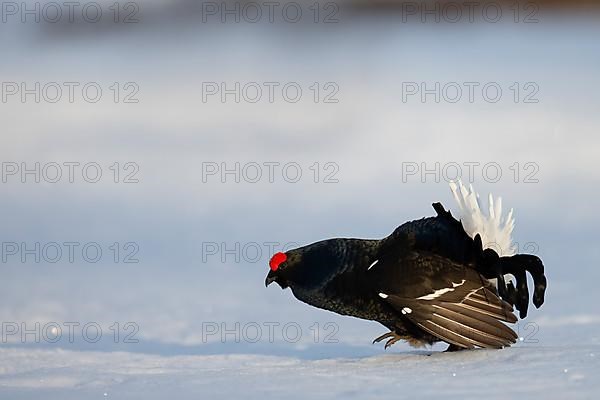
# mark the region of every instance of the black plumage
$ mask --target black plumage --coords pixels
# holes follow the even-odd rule
[[[456,219],[438,203],[434,203],[437,216],[404,223],[385,239],[377,240],[349,239],[342,238],[326,240],[276,255],[271,262],[271,269],[265,283],[277,282],[283,289],[290,287],[295,297],[308,304],[341,314],[380,322],[391,331],[377,338],[376,342],[387,339],[386,348],[402,338],[413,345],[430,344],[439,341],[448,342],[452,350],[478,347],[497,348],[508,346],[516,341],[518,335],[502,322],[515,323],[517,319],[513,312],[513,304],[522,318],[526,317],[529,300],[526,271],[532,275],[534,283],[533,304],[539,308],[543,302],[546,285],[543,264],[537,256],[522,254],[502,258],[492,249],[483,249],[479,235],[471,238]],[[517,287],[505,283],[504,274],[514,275]],[[497,279],[497,287],[490,283],[489,279]]]

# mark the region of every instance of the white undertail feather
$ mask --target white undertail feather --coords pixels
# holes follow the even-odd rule
[[[482,240],[483,248],[490,248],[494,250],[501,256],[510,256],[516,253],[513,243],[512,236],[514,225],[513,211],[512,208],[504,219],[502,213],[502,201],[500,197],[495,198],[489,193],[488,204],[488,213],[485,213],[480,206],[479,196],[473,189],[471,184],[468,189],[459,179],[458,182],[450,182],[450,187],[458,206],[458,213],[456,217],[461,220],[463,227],[469,236],[474,238],[476,234],[480,235]]]

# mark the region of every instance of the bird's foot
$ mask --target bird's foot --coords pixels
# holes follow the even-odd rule
[[[399,335],[393,331],[384,334],[380,336],[373,340],[373,344],[380,342],[385,339],[389,338],[384,347],[384,349],[386,349],[395,343],[403,338]]]

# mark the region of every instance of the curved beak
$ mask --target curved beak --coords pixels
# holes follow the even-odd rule
[[[265,287],[268,287],[271,283],[275,281],[277,277],[276,276],[275,271],[270,270],[265,280]]]

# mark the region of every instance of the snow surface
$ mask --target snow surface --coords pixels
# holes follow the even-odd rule
[[[307,29],[238,24],[222,30],[194,24],[134,24],[117,33],[80,27],[72,35],[56,26],[0,25],[3,80],[36,82],[100,81],[106,86],[135,79],[140,87],[140,104],[43,104],[14,102],[1,105],[0,160],[20,162],[100,162],[109,178],[97,183],[22,184],[16,177],[0,187],[1,242],[101,242],[103,246],[134,241],[140,245],[139,264],[114,264],[109,255],[100,263],[21,263],[16,256],[0,266],[0,321],[16,323],[97,322],[105,331],[116,322],[139,325],[136,344],[113,343],[108,335],[99,343],[33,343],[12,337],[0,344],[0,399],[118,399],[297,398],[592,399],[600,392],[600,344],[598,216],[600,104],[600,23],[491,24],[478,26],[408,26],[380,16]],[[308,243],[329,237],[384,237],[404,221],[434,214],[431,202],[453,203],[445,179],[401,178],[403,161],[418,163],[498,162],[505,173],[499,182],[485,182],[478,167],[473,183],[477,192],[501,196],[516,212],[515,240],[545,260],[549,285],[545,305],[516,326],[524,340],[510,349],[439,353],[445,346],[416,351],[401,342],[386,350],[369,342],[386,331],[376,323],[347,318],[306,306],[275,286],[263,288],[270,255],[266,251],[255,261],[203,257],[201,243]],[[307,101],[251,104],[201,103],[201,82],[303,82]],[[473,82],[500,82],[507,92],[501,103],[403,103],[400,89],[403,82]],[[201,178],[202,161],[302,163],[306,179],[299,182],[222,183],[218,176],[206,183]],[[262,338],[257,344],[202,337],[203,323],[262,323],[299,323],[305,334],[296,344],[284,341],[279,330],[273,343]],[[140,184],[115,185],[107,168],[116,161],[140,164]],[[339,104],[314,104],[308,86],[333,80],[340,84]],[[508,86],[533,81],[540,86],[540,104],[514,104]],[[339,164],[338,184],[314,184],[309,167],[318,161]],[[335,323],[337,343],[314,343],[309,327]],[[523,183],[524,162],[539,165],[538,183]],[[509,167],[520,161],[522,177],[516,182]]]
[[[503,399],[516,397],[533,398],[541,395],[549,399],[588,399],[600,390],[600,362],[600,346],[572,346],[527,348],[517,347],[500,351],[480,350],[457,353],[424,352],[391,353],[361,358],[336,358],[315,360],[259,355],[163,356],[117,352],[108,353],[55,350],[29,350],[1,349],[0,396],[4,399],[77,399],[111,398],[118,399],[162,399],[174,394],[180,399],[214,396],[218,398],[276,398],[297,399],[316,398],[441,398],[477,398]]]

